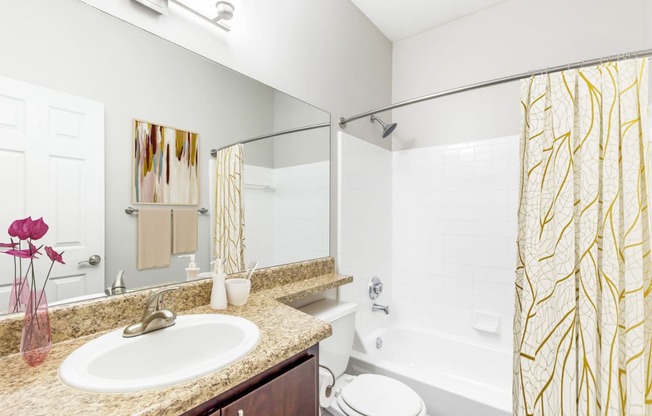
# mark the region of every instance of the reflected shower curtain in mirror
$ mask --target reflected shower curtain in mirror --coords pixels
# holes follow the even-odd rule
[[[217,152],[216,160],[215,185],[215,204],[214,208],[215,218],[213,234],[214,242],[214,258],[224,258],[224,270],[227,274],[245,270],[244,263],[244,205],[243,182],[243,147],[240,143]]]
[[[514,323],[514,415],[652,415],[652,381],[650,377],[652,314],[650,246],[648,132],[648,60],[630,60],[533,77],[521,83],[522,124],[521,141],[521,190],[518,214],[518,264],[516,274],[516,303]]]

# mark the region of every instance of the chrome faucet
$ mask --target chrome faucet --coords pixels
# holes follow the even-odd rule
[[[164,289],[151,295],[147,300],[144,312],[140,322],[133,323],[124,329],[123,336],[127,338],[141,335],[161,329],[174,325],[176,317],[175,313],[167,309],[163,309],[163,294],[170,291],[178,289],[173,287]]]
[[[379,305],[381,304],[374,303],[372,306],[372,310],[373,312],[380,311],[384,312],[386,315],[390,314],[389,306]]]
[[[125,270],[119,270],[115,279],[111,286],[105,289],[105,295],[109,296],[126,293],[126,286],[124,282],[124,276]]]

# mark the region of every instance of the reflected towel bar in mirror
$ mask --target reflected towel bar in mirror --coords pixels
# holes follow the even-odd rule
[[[129,215],[133,215],[138,213],[140,211],[137,209],[132,207],[128,207],[125,209],[125,213]],[[198,212],[198,214],[205,214],[209,212],[207,208],[202,207],[197,210]]]

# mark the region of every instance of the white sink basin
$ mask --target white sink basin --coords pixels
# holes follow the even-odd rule
[[[122,338],[122,328],[108,333],[81,346],[67,357],[59,368],[59,378],[67,385],[84,391],[110,393],[124,393],[164,387],[184,382],[210,373],[226,367],[252,351],[258,343],[259,329],[254,323],[239,317],[214,314],[178,316],[174,326],[131,338]]]

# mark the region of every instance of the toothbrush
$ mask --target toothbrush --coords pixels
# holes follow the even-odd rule
[[[259,263],[256,261],[257,262],[252,262],[248,264],[247,271],[247,275],[246,279],[249,280],[250,280]]]

